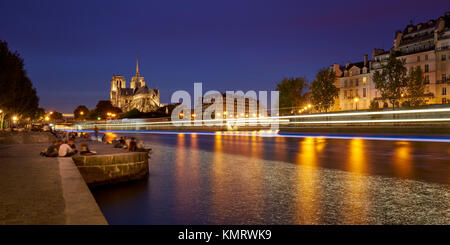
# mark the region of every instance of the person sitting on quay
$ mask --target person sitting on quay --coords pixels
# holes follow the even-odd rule
[[[48,148],[43,150],[40,154],[40,155],[48,157],[57,157],[58,155],[59,148],[60,144],[60,141],[56,140],[48,147]]]
[[[122,137],[120,137],[119,140],[114,140],[113,142],[114,148],[126,148],[126,143],[124,138]]]
[[[73,150],[71,146],[69,145],[67,141],[64,141],[64,143],[60,145],[59,150],[59,157],[69,157],[75,154],[76,154],[76,150]]]
[[[151,148],[145,148],[145,145],[143,141],[142,140],[138,140],[137,142],[136,149],[137,152],[149,152],[149,153],[151,152]]]
[[[86,143],[82,143],[80,149],[80,155],[84,155],[86,156],[90,155],[94,155],[97,153],[94,151],[90,151]]]
[[[74,141],[76,140],[77,133],[75,132],[70,132],[69,135],[69,140]]]
[[[69,140],[68,144],[72,149],[76,154],[78,151],[76,148],[76,145],[74,140]]]
[[[131,137],[131,138],[128,145],[128,150],[129,152],[133,152],[137,151],[137,144],[134,137]]]

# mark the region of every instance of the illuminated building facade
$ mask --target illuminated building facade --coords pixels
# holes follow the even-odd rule
[[[450,12],[446,12],[445,15],[437,19],[415,25],[410,24],[402,31],[397,31],[394,40],[394,46],[388,51],[380,49],[374,49],[371,61],[366,54],[363,61],[354,63],[347,62],[345,66],[335,64],[330,67],[336,74],[336,79],[335,86],[340,89],[339,96],[332,110],[336,111],[343,110],[368,109],[371,103],[379,103],[378,107],[388,107],[393,106],[387,101],[376,100],[380,96],[373,82],[372,77],[375,71],[382,68],[384,62],[388,59],[391,54],[395,54],[398,58],[403,60],[408,73],[414,68],[419,67],[424,73],[425,93],[427,96],[425,99],[427,104],[444,104],[449,103],[450,97],[449,93],[450,85]]]
[[[160,100],[160,94],[158,89],[151,89],[147,87],[145,82],[144,77],[140,76],[139,69],[139,63],[137,59],[136,70],[136,74],[131,80],[130,84],[130,88],[126,88],[126,81],[124,76],[117,75],[113,75],[111,81],[110,99],[113,106],[120,108],[124,112],[126,112],[135,109],[139,110],[141,112],[149,112],[154,111],[161,107]]]

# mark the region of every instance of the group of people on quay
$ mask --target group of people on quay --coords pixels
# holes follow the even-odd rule
[[[119,138],[112,141],[114,148],[122,148],[126,149],[130,152],[144,152],[149,150],[147,149],[146,149],[142,140],[136,141],[137,140],[133,137],[132,137],[129,139],[128,140],[126,136],[123,136]]]
[[[87,143],[92,140],[91,135],[87,133],[79,132],[53,131],[52,133],[58,138],[52,144],[45,149],[41,151],[40,155],[47,157],[70,157],[78,153],[83,156],[94,155],[98,153],[90,150]],[[119,148],[127,150],[129,152],[149,152],[150,154],[151,149],[145,148],[144,142],[140,140],[138,142],[134,137],[128,138],[125,136],[115,139],[110,142],[106,141],[106,134],[100,140],[104,143],[112,143],[114,148]],[[98,136],[98,131],[94,129],[94,137],[93,137],[96,141],[100,139]],[[79,143],[81,149],[78,149],[76,143]]]
[[[68,132],[53,132],[58,139],[56,140],[49,146],[45,149],[41,151],[40,155],[48,157],[69,157],[74,155],[78,153],[81,155],[92,155],[97,153],[93,151],[90,151],[88,146],[86,142],[80,142],[80,150],[78,150],[76,145],[77,139],[84,140],[89,140],[89,135],[84,133]]]

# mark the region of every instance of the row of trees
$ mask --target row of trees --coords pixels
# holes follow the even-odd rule
[[[89,110],[87,106],[83,105],[79,105],[74,111],[74,118],[80,120],[86,119],[91,120],[102,119],[110,117],[118,117],[119,113],[122,113],[121,109],[113,106],[110,101],[106,100],[100,100],[97,104],[95,108],[91,110]]]
[[[97,104],[95,108],[90,111],[86,105],[80,105],[73,111],[75,119],[80,120],[88,119],[89,120],[96,120],[99,118],[103,119],[106,118],[146,118],[165,117],[169,115],[176,105],[170,105],[162,107],[155,111],[144,113],[146,112],[140,112],[137,108],[126,112],[122,112],[121,109],[113,106],[110,101],[104,100],[100,100]]]
[[[327,112],[333,105],[335,100],[338,96],[338,89],[334,84],[336,77],[334,72],[324,68],[324,69],[319,70],[314,81],[310,85],[306,77],[288,78],[284,78],[281,82],[277,84],[276,90],[280,92],[279,99],[280,112],[283,114],[292,113],[298,109],[307,107],[307,105],[312,105],[316,110]]]
[[[395,110],[395,105],[400,105],[400,101],[403,100],[403,106],[412,107],[417,107],[425,105],[425,98],[432,95],[430,94],[425,94],[424,75],[419,65],[417,68],[412,68],[409,73],[404,65],[404,61],[396,58],[394,55],[391,55],[383,69],[375,71],[373,78],[375,84],[375,88],[380,91],[380,98],[376,99],[383,102],[385,101],[389,101]]]
[[[3,128],[4,119],[12,119],[19,120],[27,118],[32,119],[40,118],[45,113],[45,109],[39,108],[39,98],[31,81],[28,77],[24,68],[24,61],[17,52],[12,52],[9,50],[7,42],[0,40],[0,111],[1,116],[0,128]]]
[[[425,105],[425,99],[432,94],[425,94],[424,75],[420,67],[414,68],[408,73],[403,61],[391,55],[382,69],[375,71],[373,78],[375,84],[375,88],[380,92],[380,97],[374,99],[371,103],[371,108],[378,108],[378,101],[383,102],[389,101],[395,110],[395,105],[400,105],[400,101],[403,101],[402,106],[411,107],[417,107]],[[327,112],[334,104],[339,94],[339,90],[334,84],[337,75],[329,69],[323,68],[317,72],[315,78],[310,85],[308,81],[305,77],[289,78],[285,78],[277,84],[276,90],[280,92],[280,100],[279,98],[280,111],[285,113],[294,113],[297,109],[305,108],[306,105],[311,104],[314,109],[320,112]]]

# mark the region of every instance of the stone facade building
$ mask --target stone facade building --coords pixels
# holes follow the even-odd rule
[[[135,109],[139,110],[141,112],[149,112],[154,111],[161,107],[160,100],[160,94],[158,89],[152,89],[147,87],[144,77],[140,76],[139,69],[139,62],[137,59],[136,69],[136,73],[134,77],[132,77],[130,84],[130,88],[126,88],[126,81],[124,76],[117,75],[113,75],[111,81],[110,99],[113,106],[120,108],[125,112]]]
[[[333,71],[336,73],[337,77],[335,85],[339,90],[339,101],[336,101],[334,110],[344,110],[365,109],[369,108],[370,102],[375,96],[375,87],[372,81],[372,72],[368,58],[368,55],[364,55],[363,61],[355,63],[347,62],[345,66],[333,65]]]
[[[408,73],[415,67],[420,67],[424,73],[425,93],[429,96],[425,98],[427,104],[444,104],[449,103],[450,95],[448,92],[450,88],[450,12],[446,12],[445,15],[437,19],[415,25],[409,25],[402,31],[397,31],[395,35],[393,47],[388,51],[380,49],[374,49],[371,61],[366,54],[362,62],[351,63],[349,62],[344,66],[335,64],[329,68],[336,72],[336,79],[335,86],[340,89],[339,98],[336,102],[333,110],[337,111],[342,110],[368,109],[371,102],[380,97],[379,92],[375,87],[372,78],[375,71],[381,68],[390,55],[395,54],[398,58],[403,60],[407,69]],[[388,101],[379,103],[379,107],[386,107],[391,106]]]

